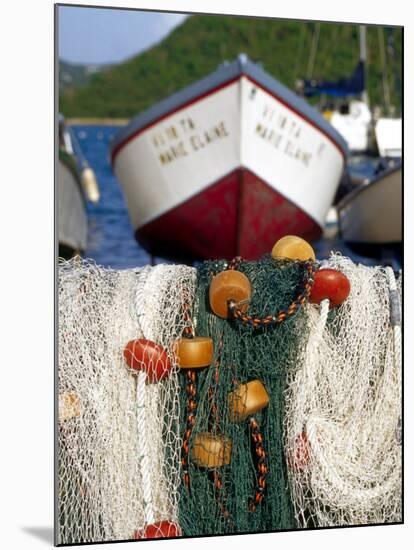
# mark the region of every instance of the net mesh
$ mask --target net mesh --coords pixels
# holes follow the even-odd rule
[[[350,260],[339,255],[332,255],[327,266],[341,271],[349,278],[351,285],[350,296],[340,308],[329,312],[326,303],[320,307],[307,305],[307,312],[310,334],[306,342],[302,342],[300,360],[291,364],[289,369],[284,430],[287,459],[296,519],[300,527],[331,526],[395,522],[401,521],[401,443],[399,432],[401,421],[401,352],[390,321],[390,285],[386,270],[380,267],[370,268],[353,264]],[[401,294],[401,279],[397,283],[397,293]]]
[[[307,333],[305,318],[302,311],[274,328],[253,329],[238,322],[222,319],[211,313],[208,301],[208,289],[213,276],[229,266],[224,262],[206,262],[198,270],[197,290],[195,312],[196,334],[211,337],[215,343],[215,356],[213,366],[197,375],[197,404],[196,419],[189,443],[190,450],[199,436],[208,433],[219,438],[227,437],[232,446],[230,464],[215,468],[198,467],[190,460],[189,470],[190,486],[182,485],[180,505],[180,523],[186,535],[262,531],[295,528],[295,523],[289,490],[282,438],[285,381],[288,364],[294,364],[298,357],[298,343]],[[249,278],[253,292],[248,312],[263,316],[287,307],[293,300],[303,276],[303,269],[298,263],[275,261],[267,258],[257,262],[242,262],[237,268]],[[239,385],[256,379],[263,383],[269,396],[269,404],[264,409],[240,422],[233,422],[229,411],[229,393]],[[252,505],[259,479],[258,454],[252,436],[255,429],[252,418],[257,422],[268,472],[264,477],[264,498],[253,510]],[[181,377],[181,431],[185,431],[188,412],[186,397],[185,378]]]
[[[183,296],[194,293],[195,270],[184,266],[159,266],[134,270],[116,271],[101,268],[89,262],[75,260],[60,264],[59,281],[59,393],[58,471],[59,480],[58,503],[59,543],[68,543],[132,539],[136,530],[144,528],[152,514],[155,523],[166,520],[177,521],[178,509],[180,435],[178,420],[178,403],[179,383],[172,342],[181,334],[185,322],[181,313]],[[151,339],[164,347],[173,365],[169,378],[155,384],[144,384],[126,366],[123,356],[124,347],[129,340],[142,337]],[[145,413],[140,416],[139,401]],[[151,506],[148,510],[148,493]]]
[[[327,304],[301,306],[278,325],[255,328],[238,320],[221,319],[210,311],[208,292],[213,276],[230,267],[226,261],[208,261],[195,268],[167,264],[119,272],[77,259],[59,264],[59,307],[58,540],[60,544],[174,536],[270,531],[306,527],[392,522],[401,520],[401,341],[397,298],[401,295],[401,276],[395,281],[387,269],[362,267],[339,255],[333,255],[326,266],[342,271],[351,281],[351,295],[339,309],[329,310]],[[303,264],[266,258],[256,262],[241,261],[236,268],[247,276],[252,287],[249,315],[262,317],[287,309],[297,295],[305,276]],[[127,342],[141,337],[163,347],[173,368],[167,378],[151,384],[144,373],[128,370],[123,354]],[[189,329],[197,336],[210,336],[215,344],[212,366],[192,374],[178,369],[176,341]],[[265,387],[269,402],[243,419],[233,417],[230,397],[239,387],[257,380]],[[201,464],[192,458],[197,443],[208,454],[212,440],[223,449],[221,465]],[[190,412],[195,419],[189,424]]]

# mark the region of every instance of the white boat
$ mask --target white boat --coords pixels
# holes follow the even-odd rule
[[[402,118],[379,118],[375,126],[375,136],[378,148],[378,151],[381,157],[401,157],[402,151]]]
[[[113,170],[122,185],[137,241],[152,254],[167,257],[206,258],[243,256],[248,259],[254,259],[269,251],[277,239],[286,234],[297,234],[310,239],[320,236],[344,168],[347,152],[346,142],[315,109],[242,54],[234,62],[221,65],[216,71],[140,114],[116,135],[111,148]]]
[[[371,180],[367,180],[343,198],[337,205],[340,229],[344,241],[352,245],[356,245],[369,251],[370,247],[374,250],[385,245],[400,245],[402,240],[402,183],[401,162],[395,162],[394,166],[390,165]]]
[[[343,136],[347,143],[350,151],[353,153],[360,153],[368,150],[370,143],[370,135],[372,120],[371,112],[366,102],[362,100],[357,100],[353,99],[346,106],[348,112],[334,111],[330,118],[330,122],[335,129]]]
[[[298,90],[307,97],[318,96],[327,103],[320,106],[321,111],[334,128],[341,134],[346,141],[350,152],[356,154],[365,152],[371,148],[372,134],[372,114],[369,106],[368,95],[366,87],[366,27],[362,24],[359,28],[359,61],[352,75],[333,81],[310,78],[298,81]]]
[[[58,235],[59,249],[59,257],[68,258],[78,254],[82,254],[86,247],[87,241],[87,221],[85,205],[86,200],[96,203],[99,199],[99,190],[94,173],[83,156],[73,134],[65,124],[62,115],[59,119],[59,152],[57,163],[56,182]]]

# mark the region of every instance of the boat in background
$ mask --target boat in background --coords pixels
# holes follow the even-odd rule
[[[59,253],[59,257],[68,259],[78,254],[82,254],[86,247],[87,241],[87,220],[85,202],[97,203],[100,197],[98,185],[93,171],[84,157],[77,141],[72,131],[65,123],[63,116],[59,114],[59,153],[57,161],[56,188]]]
[[[379,118],[375,126],[375,134],[378,150],[381,157],[401,157],[402,153],[402,118],[383,118]]]
[[[382,83],[384,102],[383,109],[380,109],[380,114],[376,117],[375,130],[375,135],[378,152],[381,157],[390,158],[402,157],[402,128],[401,107],[402,98],[401,81],[398,66],[398,58],[395,45],[394,34],[394,30],[388,33],[387,43],[385,45],[384,30],[378,26],[379,47],[383,70],[382,75]],[[391,88],[395,89],[395,94],[398,99],[399,106],[397,108],[392,102]],[[394,78],[389,82],[389,68],[387,68],[387,58],[386,51],[389,54],[391,73],[394,73]]]
[[[345,139],[351,152],[356,153],[367,152],[370,148],[370,135],[372,123],[372,114],[366,101],[353,99],[346,103],[336,111],[333,111],[328,119],[332,125]]]
[[[346,142],[323,117],[304,100],[273,78],[241,53],[235,61],[223,64],[213,73],[141,113],[116,135],[111,147],[112,168],[122,186],[137,240],[150,254],[175,259],[231,258],[240,255],[247,259],[256,259],[270,250],[277,239],[288,234],[296,234],[310,240],[319,238],[343,171],[347,156]]]
[[[402,167],[400,159],[386,163],[386,167],[378,172],[374,178],[365,180],[339,202],[337,206],[340,230],[343,240],[355,251],[366,256],[382,256],[384,251],[394,249],[398,255],[402,255]]]
[[[324,98],[319,108],[325,117],[346,141],[350,152],[358,154],[364,153],[371,148],[372,136],[372,115],[369,105],[366,83],[365,67],[366,63],[366,27],[362,24],[359,28],[359,44],[360,48],[358,64],[351,76],[332,81],[310,78],[298,81],[296,86],[299,93],[305,97],[317,97]]]

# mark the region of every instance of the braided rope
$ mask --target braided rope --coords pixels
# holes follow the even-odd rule
[[[245,313],[239,308],[237,303],[231,302],[229,304],[229,309],[232,316],[246,325],[250,325],[254,328],[264,327],[281,323],[298,311],[306,302],[308,299],[314,283],[314,276],[316,269],[316,263],[312,261],[308,261],[304,263],[304,268],[306,275],[300,286],[297,296],[287,308],[280,311],[276,314],[267,316],[263,318],[254,317]]]
[[[159,329],[157,316],[155,316],[153,312],[157,310],[159,302],[159,289],[163,287],[163,283],[168,275],[169,266],[160,264],[149,268],[146,273],[146,279],[144,288],[142,290],[143,309],[141,311],[140,323],[143,331],[144,337],[156,341],[158,330]]]
[[[401,385],[401,372],[402,350],[401,316],[402,315],[400,298],[393,269],[390,267],[386,267],[386,272],[389,290],[390,312],[390,322],[393,333],[393,340],[394,352],[393,356],[395,369],[399,380],[399,385]],[[402,443],[402,419],[400,415],[395,432],[396,441],[400,444]]]
[[[197,375],[195,370],[189,369],[186,374],[187,378],[186,393],[187,391],[187,410],[188,414],[185,433],[183,438],[181,463],[183,472],[183,480],[188,490],[190,486],[189,467],[189,441],[195,424],[197,407],[196,392]]]
[[[145,316],[145,292],[144,288],[149,274],[151,270],[151,266],[146,266],[139,270],[138,276],[137,287],[136,289],[134,307],[135,305],[135,312],[137,316],[140,330],[143,336],[145,331],[143,327]]]
[[[210,387],[208,392],[210,404],[209,426],[210,430],[219,424],[219,416],[216,401],[219,377],[219,370],[224,342],[223,341],[223,332],[220,336],[219,342],[217,348],[217,355],[214,363],[215,373],[215,387]],[[215,498],[222,515],[229,524],[231,528],[234,528],[234,522],[228,509],[227,508],[225,495],[223,491],[223,484],[221,475],[219,470],[215,469],[212,473],[212,479],[216,490],[215,493]]]
[[[143,495],[144,501],[144,514],[146,523],[150,524],[154,522],[154,509],[153,505],[150,464],[148,451],[149,449],[147,433],[146,394],[146,372],[139,372],[137,378],[137,394],[136,407],[137,405],[138,448],[141,470]]]
[[[394,358],[395,364],[400,371],[401,355],[401,306],[395,277],[393,269],[390,267],[386,267],[386,271],[389,289],[390,311],[390,322],[393,331],[394,345]]]
[[[183,315],[185,326],[183,330],[183,334],[184,336],[189,338],[193,338],[195,333],[192,319],[190,311],[190,307],[187,301],[185,301],[184,306],[184,313]]]
[[[136,398],[138,455],[140,462],[140,467],[144,505],[144,515],[146,524],[151,524],[155,521],[152,492],[150,464],[148,451],[149,447],[148,442],[146,403],[147,399],[146,376],[146,372],[139,372],[137,377]],[[145,311],[146,295],[145,289],[151,269],[150,265],[140,271],[135,296],[135,304],[139,325],[141,333],[136,336],[147,336],[148,330]]]
[[[239,266],[243,259],[241,256],[236,256],[236,257],[232,259],[228,265],[227,269],[230,270],[236,270]]]
[[[197,382],[197,374],[195,370],[191,369],[186,371],[187,381],[186,387],[187,397],[187,418],[186,427],[183,439],[181,455],[181,462],[183,473],[183,480],[188,490],[190,487],[189,464],[189,443],[196,419],[196,413],[198,404],[196,399],[197,395],[197,390],[196,386]],[[183,317],[185,325],[183,332],[183,336],[187,338],[194,338],[194,328],[191,316],[190,303],[185,298],[183,308]]]
[[[221,513],[231,529],[235,529],[235,524],[233,519],[228,509],[227,509],[225,496],[223,490],[223,482],[219,471],[216,468],[212,473],[213,482],[216,490],[215,495],[216,501],[219,507]]]
[[[256,482],[255,494],[249,503],[249,510],[253,513],[261,502],[262,502],[266,488],[266,479],[268,472],[268,461],[266,453],[263,446],[263,436],[256,421],[252,416],[249,420],[251,437],[255,446],[255,450],[257,461],[256,467],[257,467],[258,474]]]

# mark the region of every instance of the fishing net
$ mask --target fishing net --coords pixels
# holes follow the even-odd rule
[[[401,277],[395,279],[391,269],[362,267],[339,255],[332,255],[326,266],[343,272],[351,282],[351,294],[340,308],[329,310],[327,301],[318,306],[305,303],[306,281],[312,278],[305,263],[264,258],[257,262],[207,261],[196,268],[166,265],[121,271],[102,268],[89,261],[73,260],[60,264],[59,283],[58,542],[62,544],[145,538],[270,531],[305,527],[393,522],[401,520],[401,357],[400,309]],[[247,312],[228,320],[212,313],[208,294],[214,276],[233,269],[247,276],[252,292]],[[144,372],[131,371],[125,363],[124,350],[127,343],[139,337],[164,348],[172,370],[166,378],[150,384]],[[178,368],[179,340],[211,337],[215,348],[209,366],[195,370]],[[250,410],[240,388],[250,388],[258,401]],[[246,415],[235,413],[241,400],[245,404]]]
[[[197,377],[195,401],[197,405],[195,421],[189,441],[189,449],[194,448],[197,438],[207,433],[219,438],[225,437],[231,447],[229,464],[215,468],[200,467],[189,461],[189,486],[182,485],[180,505],[180,525],[186,535],[252,532],[295,528],[295,522],[289,489],[282,439],[285,389],[287,366],[298,361],[299,342],[307,337],[307,324],[302,310],[275,327],[254,328],[234,320],[222,319],[211,313],[208,301],[208,290],[213,276],[229,266],[224,262],[206,262],[198,269],[197,290],[194,317],[196,324],[195,331],[197,335],[211,336],[215,344],[214,366],[199,373]],[[248,277],[252,287],[252,294],[249,312],[264,316],[287,307],[293,301],[303,277],[303,269],[299,263],[277,261],[267,258],[259,262],[241,262],[237,269]],[[262,382],[269,396],[269,403],[264,409],[241,421],[233,421],[229,404],[229,394],[238,386],[254,380]],[[185,433],[189,411],[186,395],[186,378],[181,376],[181,431]],[[255,505],[255,494],[261,484],[264,496],[259,504]]]
[[[130,539],[150,521],[177,521],[178,509],[180,433],[178,419],[178,376],[171,345],[184,328],[182,300],[194,291],[195,270],[184,266],[159,266],[134,270],[116,271],[101,268],[91,263],[75,260],[61,264],[59,274],[59,350],[58,511],[58,542],[62,544]],[[126,367],[123,356],[124,347],[129,340],[142,337],[151,339],[164,347],[174,365],[169,377],[155,384],[146,384]]]
[[[354,525],[401,521],[401,351],[400,312],[401,276],[396,282],[391,268],[359,266],[339,255],[332,255],[327,265],[344,273],[350,279],[351,289],[349,297],[339,309],[330,311],[326,302],[319,307],[310,305],[306,306],[310,335],[302,344],[299,362],[290,363],[284,427],[287,461],[296,519],[300,527]]]

